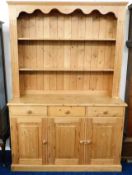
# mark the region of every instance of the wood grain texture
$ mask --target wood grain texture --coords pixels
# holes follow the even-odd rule
[[[22,164],[34,164],[34,163],[38,164],[42,164],[42,144],[41,146],[42,140],[42,126],[41,117],[34,117],[32,120],[32,121],[26,117],[22,116],[18,117],[20,118],[13,117],[11,120],[12,134],[16,134],[14,135],[12,135],[12,143],[14,152],[13,153],[13,161]]]
[[[83,145],[82,147],[79,141],[84,139],[83,137],[84,132],[83,121],[85,119],[79,118],[75,118],[71,117],[73,118],[52,118],[48,119],[48,124],[49,128],[48,133],[48,164],[65,165],[70,164],[68,165],[80,164],[82,163],[84,158],[82,154]]]
[[[117,43],[116,41],[115,59],[114,64],[114,69],[117,71],[114,71],[113,83],[112,96],[114,97],[118,97],[119,95],[119,89],[120,91],[119,86],[121,77],[121,73],[122,57],[123,44],[124,38],[124,19],[125,10],[124,8],[120,8],[120,17],[118,18],[117,25],[117,31],[118,35],[115,37],[117,37],[116,39]]]
[[[91,14],[87,16],[83,14],[79,11],[76,11],[70,15],[63,15],[56,11],[47,15],[42,14],[42,11],[36,10],[33,14],[29,15],[24,13],[21,14],[18,19],[18,38],[26,38],[19,41],[19,47],[20,71],[20,85],[21,93],[24,94],[28,89],[35,90],[39,92],[47,90],[86,90],[99,91],[97,90],[106,91],[109,96],[112,92],[112,86],[114,67],[115,44],[114,40],[116,37],[116,20],[114,16],[110,14],[103,16],[99,12],[95,11]],[[84,71],[78,75],[75,73],[67,73],[70,71],[75,71],[79,70]],[[97,71],[97,73],[86,73],[87,70],[91,71]],[[32,70],[40,70],[41,72],[32,72]],[[24,31],[19,29],[24,25]],[[106,80],[106,83],[103,83],[103,80]],[[106,87],[102,84],[109,85]],[[40,27],[42,29],[37,32]],[[66,72],[60,72],[62,70]],[[108,73],[104,71],[110,71]],[[47,70],[46,73],[43,71]],[[78,42],[75,40],[78,39]],[[100,72],[102,69],[102,73]],[[68,86],[68,82],[70,83]],[[30,70],[31,72],[27,71]]]
[[[90,93],[91,90],[94,93],[98,92],[106,94],[107,94],[109,97],[111,93],[112,79],[112,74],[108,72],[106,73],[98,72],[100,73],[92,72],[94,73],[86,72],[83,73],[79,72],[64,72],[66,73],[60,72],[56,72],[56,71],[52,73],[46,71],[45,73],[41,72],[37,73],[37,78],[36,76],[36,72],[27,72],[29,73],[22,72],[20,75],[20,80],[22,83],[24,87],[23,88],[24,90],[20,93],[23,94],[34,94],[32,93],[40,94],[44,94],[48,92],[52,92],[53,90],[59,93],[60,92],[66,93],[67,92],[72,92],[77,93],[82,91],[82,93],[87,92],[85,93]],[[41,82],[44,82],[41,87],[38,85],[38,80],[39,76],[42,76],[43,74],[43,81]],[[30,79],[32,76],[33,80],[31,82]],[[39,86],[39,90],[37,87]]]
[[[11,34],[11,48],[13,76],[13,89],[14,95],[12,100],[8,103],[10,112],[11,129],[12,153],[13,162],[12,166],[12,170],[55,171],[121,171],[120,156],[121,154],[124,119],[124,112],[126,105],[119,97],[119,89],[122,51],[123,45],[123,28],[125,3],[91,2],[31,2],[13,1],[8,1],[10,10]]]
[[[54,115],[58,117],[58,116],[62,116],[60,117],[65,116],[73,116],[71,117],[78,116],[85,116],[85,108],[83,107],[65,107],[59,106],[61,107],[48,107],[48,115],[50,116],[54,116]]]
[[[15,98],[11,100],[8,104],[9,107],[16,106],[23,106],[24,108],[25,104],[27,106],[63,106],[90,106],[94,107],[98,106],[102,107],[101,106],[115,107],[125,107],[128,105],[121,100],[122,99],[116,98],[112,98],[108,96],[104,95],[104,96],[98,94],[95,99],[95,94],[81,94],[83,93],[77,94],[69,94],[69,92],[65,94],[57,94],[57,93],[55,90],[54,92],[50,94],[40,95],[36,94],[32,95],[25,95],[20,98]],[[120,110],[116,108],[118,112]]]
[[[11,51],[11,56],[12,60],[11,58],[12,72],[12,77],[14,78],[12,78],[13,94],[14,97],[20,97],[19,79],[19,68],[18,55],[18,51],[17,36],[17,19],[15,17],[15,8],[13,7],[11,7],[9,12],[10,14],[10,32],[11,36],[10,34]]]
[[[37,165],[31,166],[33,165],[27,165],[13,164],[12,167],[12,171],[29,171],[33,170],[31,171],[48,172],[46,171],[51,172],[63,172],[61,171],[68,172],[76,172],[74,171],[81,172],[94,172],[92,171],[99,172],[121,172],[122,170],[122,169],[121,165],[103,165],[105,164],[101,165],[80,165],[82,166],[74,165]]]

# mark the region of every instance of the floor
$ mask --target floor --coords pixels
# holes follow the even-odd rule
[[[0,165],[0,171],[0,175],[48,175],[46,174],[51,175],[62,175],[62,174],[63,173],[63,175],[128,175],[132,175],[132,163],[129,163],[129,164],[125,162],[122,163],[123,167],[123,171],[120,173],[102,173],[98,172],[100,173],[95,172],[97,173],[92,172],[88,173],[69,173],[71,172],[66,173],[62,172],[60,173],[51,173],[35,172],[37,173],[33,172],[12,172],[10,171],[10,167],[11,159],[10,152],[8,152],[6,153],[7,161],[7,167],[2,167],[2,165]],[[1,152],[0,154],[0,159],[1,157]],[[0,164],[1,164],[1,158],[0,160]]]

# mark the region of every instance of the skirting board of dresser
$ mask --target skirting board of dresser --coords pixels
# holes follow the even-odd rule
[[[105,172],[121,172],[122,170],[122,166],[120,165],[33,165],[35,166],[31,165],[21,165],[12,164],[11,168],[13,172],[14,171],[38,171],[36,172],[40,171],[47,172],[45,171],[52,172],[63,172],[61,171],[70,172],[88,172],[86,171],[91,172],[100,172],[98,171]]]

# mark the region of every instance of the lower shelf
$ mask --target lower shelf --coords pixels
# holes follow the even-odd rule
[[[120,172],[122,171],[122,167],[119,163],[119,165],[33,165],[35,166],[29,165],[20,165],[14,164],[11,167],[13,172],[14,171],[37,171],[41,172],[40,171],[61,172],[93,172],[91,171],[97,172],[101,171],[102,172]]]

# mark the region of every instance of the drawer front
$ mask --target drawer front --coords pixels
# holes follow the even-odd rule
[[[123,117],[124,113],[124,108],[122,107],[87,107],[86,112],[86,116],[89,117],[108,117],[106,116],[111,117]]]
[[[39,106],[10,106],[9,109],[11,115],[47,115],[47,107]]]
[[[79,116],[77,117],[81,116],[79,117],[84,116],[85,116],[85,107],[48,107],[48,115],[51,116],[61,116],[59,117],[66,116]]]

